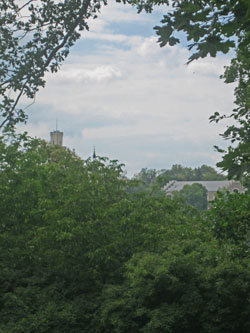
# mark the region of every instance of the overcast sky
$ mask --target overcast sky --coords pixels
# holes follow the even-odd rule
[[[47,86],[37,94],[36,101],[28,110],[29,119],[27,125],[22,127],[31,135],[49,140],[49,133],[55,129],[58,119],[58,129],[64,132],[64,145],[75,150],[83,159],[91,156],[95,145],[97,155],[116,159],[125,164],[129,177],[143,168],[168,169],[174,164],[195,167],[205,164],[214,166],[221,156],[214,151],[213,145],[226,145],[219,136],[225,129],[226,124],[209,124],[208,117],[216,111],[229,114],[233,107],[233,87],[225,84],[218,78],[223,71],[223,66],[229,63],[229,56],[220,56],[215,59],[208,58],[185,65],[190,54],[183,45],[160,48],[153,28],[161,19],[164,12],[164,6],[150,14],[137,14],[135,9],[127,5],[110,3],[101,13],[97,19],[90,23],[90,32],[83,32],[82,37],[75,45],[59,73],[47,76]]]

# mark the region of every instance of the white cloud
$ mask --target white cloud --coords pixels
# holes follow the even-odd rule
[[[99,15],[98,14],[98,19],[94,20],[93,23],[94,23],[99,20],[103,20],[109,24],[116,22],[117,23],[134,23],[135,21],[146,22],[151,22],[153,18],[149,15],[143,12],[139,15],[136,8],[131,6],[125,5],[121,2],[122,3],[119,3],[115,1],[109,1],[108,5],[107,6],[103,6]]]
[[[222,60],[221,58],[217,58],[215,62],[213,58],[207,58],[200,61],[194,61],[188,66],[188,70],[194,74],[199,74],[207,76],[214,75],[217,77],[219,77],[223,72],[223,67],[225,64]]]
[[[39,121],[39,123],[34,123],[28,122],[28,124],[24,125],[19,125],[18,130],[20,132],[22,132],[27,131],[30,136],[33,137],[41,138],[46,139],[48,140],[50,131],[52,130],[49,123],[43,122],[44,121]]]
[[[151,56],[157,54],[159,54],[159,47],[155,47],[159,45],[156,44],[157,38],[153,36],[152,37],[146,38],[142,41],[142,43],[138,46],[137,51],[139,55],[144,56]]]
[[[131,38],[125,35],[119,34],[115,34],[104,32],[100,33],[93,31],[91,31],[84,35],[83,38],[88,40],[88,39],[92,40],[107,41],[121,43],[119,42],[127,43],[134,39],[134,37]],[[135,38],[138,40],[138,37]]]
[[[122,75],[118,68],[116,68],[110,65],[101,65],[103,66],[98,66],[94,68],[90,69],[70,68],[61,70],[58,75],[57,80],[61,80],[64,82],[70,83],[74,82],[75,84],[78,83],[91,81],[95,81],[99,82],[109,80],[115,78],[120,78]]]

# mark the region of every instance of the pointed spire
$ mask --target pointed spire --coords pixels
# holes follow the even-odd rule
[[[97,159],[96,158],[95,146],[94,149],[92,157],[93,159]]]

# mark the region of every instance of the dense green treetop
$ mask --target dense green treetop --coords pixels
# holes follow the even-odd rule
[[[207,189],[203,186],[201,184],[195,183],[191,185],[184,185],[184,187],[179,191],[174,194],[175,197],[183,199],[185,202],[194,207],[195,207],[200,210],[206,210],[207,208]]]
[[[250,198],[249,193],[241,194],[243,193],[230,193],[226,191],[221,191],[216,194],[215,200],[212,203],[210,208],[207,212],[208,219],[212,226],[211,230],[217,239],[222,240],[229,240],[232,244],[232,248],[236,245],[238,246],[238,250],[241,256],[250,256]]]
[[[181,201],[143,191],[132,191],[137,181],[125,179],[122,166],[118,162],[98,157],[84,161],[71,151],[59,146],[52,146],[41,140],[30,138],[24,135],[0,139],[0,208],[1,212],[0,229],[0,328],[3,333],[92,332],[149,332],[156,331],[177,332],[249,332],[249,296],[250,292],[249,241],[249,196],[244,194],[219,197],[209,212],[201,214]]]
[[[226,179],[226,177],[220,173],[219,173],[212,167],[206,165],[202,165],[201,167],[194,168],[184,167],[180,165],[176,164],[174,165],[173,165],[171,169],[167,170],[161,170],[160,173],[161,177],[166,177],[167,182],[168,181],[172,180],[185,181],[203,181],[218,180],[222,180]]]
[[[168,223],[181,227],[184,214],[190,211],[190,217],[196,214],[193,210],[165,198],[154,198],[141,193],[129,194],[130,181],[123,177],[122,168],[117,162],[102,158],[84,161],[67,149],[57,146],[52,146],[38,139],[33,140],[24,135],[0,139],[0,207],[1,211],[0,234],[0,292],[1,308],[0,313],[1,331],[6,332],[60,332],[64,331],[79,332],[96,331],[93,322],[99,318],[94,314],[100,305],[100,294],[104,285],[121,281],[124,269],[123,265],[135,252],[147,249],[158,252],[167,246],[164,239]]]

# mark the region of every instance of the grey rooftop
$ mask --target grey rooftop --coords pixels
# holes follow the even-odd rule
[[[236,189],[238,188],[239,184],[240,183],[233,180],[223,180],[221,181],[170,181],[170,182],[166,184],[165,188],[164,188],[168,194],[169,193],[176,191],[180,191],[185,185],[189,185],[196,184],[194,183],[200,184],[206,188],[208,192],[215,192],[223,188],[232,188],[235,184]]]

